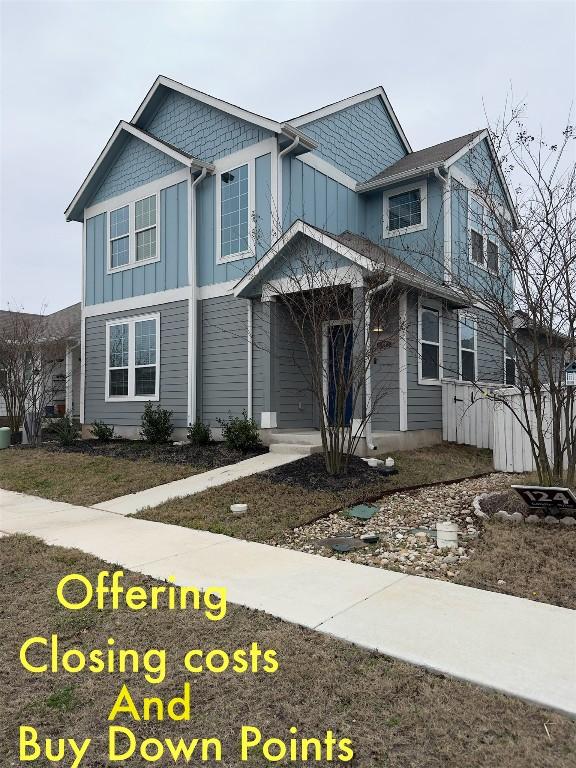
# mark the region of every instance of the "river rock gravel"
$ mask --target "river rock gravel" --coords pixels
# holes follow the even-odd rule
[[[340,512],[288,532],[268,542],[274,545],[367,565],[446,580],[454,580],[464,562],[473,555],[477,539],[482,533],[483,521],[474,515],[473,502],[476,495],[508,487],[517,478],[501,473],[494,474],[446,485],[397,492],[386,496],[376,506],[380,509],[367,521],[351,518]],[[359,537],[367,533],[376,533],[380,537],[376,543],[344,553],[335,552],[322,540],[345,536]],[[436,546],[435,523],[447,521],[458,523],[458,548],[440,549]]]

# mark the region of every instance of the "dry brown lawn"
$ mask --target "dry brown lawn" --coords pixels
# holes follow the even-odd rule
[[[99,502],[173,481],[193,474],[197,471],[191,466],[164,464],[147,460],[136,461],[75,453],[56,453],[38,449],[9,449],[0,452],[0,488],[16,491],[60,501],[89,506]]]
[[[5,705],[0,717],[0,765],[6,768],[17,765],[18,726],[25,722],[38,727],[45,736],[96,739],[82,764],[83,768],[102,768],[106,763],[107,714],[121,686],[121,677],[104,674],[32,674],[24,671],[18,661],[19,646],[28,636],[58,633],[62,650],[75,647],[85,650],[105,647],[109,637],[117,638],[117,645],[142,649],[165,646],[174,671],[164,683],[150,687],[139,674],[122,675],[134,696],[177,696],[186,680],[191,681],[193,709],[191,722],[134,722],[124,715],[118,724],[128,726],[141,738],[153,736],[190,739],[194,736],[216,736],[222,739],[224,758],[218,765],[238,768],[236,745],[241,724],[260,726],[265,736],[288,737],[290,727],[295,725],[302,736],[322,736],[329,727],[338,736],[352,739],[356,755],[351,765],[368,768],[566,768],[576,761],[575,723],[566,717],[472,685],[449,679],[363,650],[248,609],[232,606],[223,622],[209,622],[194,611],[66,611],[56,603],[55,586],[65,573],[80,572],[94,579],[97,571],[114,567],[77,551],[47,546],[35,539],[17,536],[0,539],[0,633],[4,660],[0,676],[0,699]],[[281,668],[275,675],[257,674],[186,675],[175,662],[190,648],[244,648],[252,642],[277,650]],[[153,580],[130,573],[129,583],[150,586]],[[137,759],[127,763],[139,767],[150,764]],[[264,759],[253,759],[249,765],[264,765]]]
[[[434,482],[455,480],[491,471],[491,453],[466,446],[439,445],[434,447],[394,454],[399,474],[386,478],[375,473],[373,482],[337,491],[312,489],[301,485],[273,480],[264,473],[241,479],[194,495],[171,500],[157,507],[141,510],[136,516],[146,519],[214,532],[255,541],[266,541],[278,536],[281,532],[307,523],[317,517],[356,503],[377,499],[384,493]],[[229,509],[231,503],[249,502],[250,513],[243,516],[232,516]]]
[[[460,569],[456,582],[467,586],[510,594],[520,597],[553,604],[576,610],[576,530],[561,525],[557,526],[503,523],[495,521],[485,525],[473,555]],[[502,579],[505,584],[497,584]]]

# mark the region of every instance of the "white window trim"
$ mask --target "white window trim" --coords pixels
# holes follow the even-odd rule
[[[427,228],[427,181],[424,180],[420,182],[409,184],[383,192],[383,238],[389,238],[423,230]],[[393,230],[389,230],[389,199],[394,196],[415,190],[420,189],[421,213],[421,223],[416,225]]]
[[[463,381],[462,374],[462,356],[461,333],[461,323],[465,320],[474,322],[474,350],[464,348],[464,351],[469,352],[473,352],[474,356],[474,381],[478,382],[478,320],[477,316],[466,312],[458,312],[458,377],[460,381]]]
[[[424,302],[423,304],[420,296],[418,302],[418,346],[417,350],[418,356],[418,384],[426,386],[439,386],[443,377],[443,313],[441,307],[434,306],[432,302]],[[422,339],[422,309],[427,309],[438,313],[439,323],[439,341],[437,345],[439,349],[439,372],[438,379],[433,379],[423,378],[422,373],[422,343],[435,345],[435,342],[430,342]]]
[[[493,276],[500,276],[501,252],[499,240],[493,234],[489,237],[484,222],[489,214],[489,212],[479,197],[468,190],[468,259],[470,263],[479,269]],[[472,230],[478,232],[482,237],[483,243],[482,250],[484,263],[480,264],[472,258]],[[488,255],[487,248],[488,240],[496,245],[498,257],[498,270],[495,271],[488,268]],[[479,231],[477,224],[473,221],[472,212],[472,203],[474,202],[483,209],[483,220],[482,231]]]
[[[160,191],[153,192],[142,196],[140,191],[138,189],[138,195],[134,196],[130,201],[118,206],[110,207],[107,213],[107,274],[113,274],[144,265],[155,263],[160,261],[160,227],[161,223],[160,208]],[[128,233],[129,241],[129,260],[127,264],[116,267],[112,267],[111,263],[112,255],[111,243],[113,239],[118,239],[127,235],[112,238],[111,233],[111,212],[127,206],[128,206],[129,224],[129,229]],[[156,224],[149,227],[145,227],[138,230],[136,228],[135,215],[135,203],[150,197],[155,197],[156,213]],[[136,259],[136,233],[156,227],[156,256],[138,261]]]
[[[216,264],[224,264],[255,256],[254,227],[253,219],[255,210],[255,154],[241,159],[232,161],[233,156],[225,157],[226,163],[222,168],[218,167],[215,174],[216,186]],[[222,175],[245,165],[248,166],[248,248],[244,251],[226,256],[221,256],[221,179]]]
[[[106,369],[105,392],[105,402],[159,401],[160,379],[160,313],[153,313],[144,315],[117,318],[106,321]],[[154,319],[156,323],[156,363],[155,391],[154,395],[135,395],[135,323]],[[113,396],[109,394],[110,351],[110,328],[117,325],[128,325],[128,394],[124,396]]]

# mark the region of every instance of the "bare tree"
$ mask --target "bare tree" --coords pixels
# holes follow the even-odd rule
[[[36,445],[40,442],[42,422],[48,404],[52,401],[54,394],[54,373],[60,368],[67,338],[55,334],[51,328],[49,320],[44,314],[38,315],[27,314],[21,311],[7,311],[2,313],[0,320],[0,396],[4,399],[9,426],[13,432],[17,432],[24,426],[29,444]]]
[[[270,301],[275,302],[295,331],[302,354],[293,356],[292,362],[311,393],[315,404],[327,472],[334,475],[346,472],[350,456],[356,451],[361,440],[370,441],[370,421],[377,407],[387,393],[386,383],[375,380],[371,373],[372,360],[385,349],[397,344],[399,334],[397,300],[385,263],[379,263],[366,275],[362,275],[358,267],[347,261],[345,244],[338,256],[320,242],[302,237],[287,244],[274,262],[274,274],[261,285],[263,305]],[[271,355],[277,352],[273,341],[270,345]]]
[[[576,359],[575,331],[576,325],[576,166],[574,162],[574,127],[568,124],[557,143],[548,142],[526,130],[524,106],[514,107],[511,102],[495,125],[489,128],[489,139],[500,164],[498,169],[481,148],[469,151],[461,161],[470,183],[467,188],[456,179],[451,179],[453,214],[466,222],[464,240],[452,242],[452,270],[444,278],[465,297],[473,312],[483,320],[478,342],[495,351],[494,369],[507,368],[505,379],[511,389],[485,391],[481,382],[475,382],[486,395],[510,410],[529,440],[540,482],[550,484],[564,480],[573,485],[576,477],[576,387],[565,387],[564,372],[567,362]],[[429,263],[437,261],[436,252],[426,244],[416,250],[412,241],[408,249]],[[447,376],[462,374],[461,363],[457,372],[446,371]]]

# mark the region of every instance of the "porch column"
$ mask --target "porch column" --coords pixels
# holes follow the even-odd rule
[[[277,355],[278,307],[274,297],[270,296],[262,298],[262,317],[265,336],[262,353],[263,375],[263,406],[260,425],[262,429],[272,429],[277,427],[278,381],[278,364]]]
[[[357,434],[366,416],[366,401],[365,378],[366,361],[365,326],[366,313],[365,304],[365,286],[352,287],[352,300],[353,308],[352,315],[353,337],[353,355],[354,389],[358,388],[358,396],[355,400],[352,425],[353,433]],[[360,434],[365,438],[365,426],[362,426]]]

